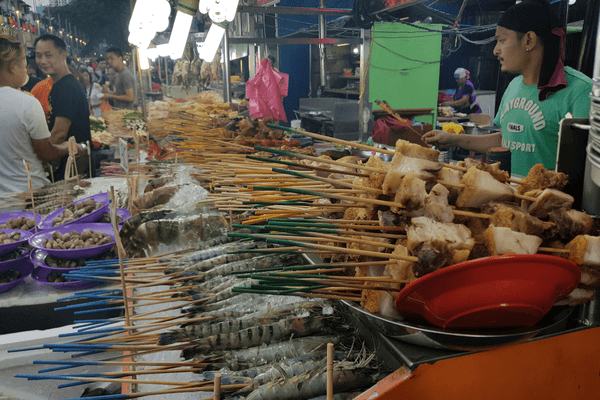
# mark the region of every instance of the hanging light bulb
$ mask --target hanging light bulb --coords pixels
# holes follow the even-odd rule
[[[146,49],[157,32],[166,30],[169,24],[170,4],[165,0],[147,0],[137,2],[131,17],[129,25],[129,33],[128,41],[137,47]]]
[[[140,67],[143,70],[150,68],[147,51],[151,41],[157,32],[167,29],[169,21],[168,17],[170,13],[170,4],[165,0],[147,0],[137,2],[131,17],[129,25],[129,33],[128,41],[132,44],[138,47]]]
[[[210,27],[208,32],[205,38],[204,42],[197,43],[197,47],[198,53],[200,58],[208,62],[212,62],[218,49],[220,45],[225,32],[226,27],[222,26],[221,24],[213,23]]]
[[[142,70],[146,70],[150,68],[150,65],[148,59],[148,54],[146,49],[144,49],[138,48],[139,62],[141,71]]]
[[[168,45],[168,56],[175,60],[181,58],[184,50],[193,20],[197,12],[199,0],[180,0],[178,4],[176,16]],[[167,52],[167,48],[163,48],[159,50],[160,56]]]
[[[204,14],[208,14],[210,18],[213,22],[221,22],[221,23],[226,21],[230,22],[234,20],[239,2],[239,0],[200,0],[199,11]]]

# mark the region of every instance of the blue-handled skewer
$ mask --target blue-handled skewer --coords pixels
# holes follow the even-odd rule
[[[58,307],[54,308],[54,311],[59,311],[73,309],[78,309],[82,308],[93,307],[99,305],[103,305],[110,304],[110,301],[106,300],[99,300],[97,301],[93,301],[84,303],[67,305],[68,306]]]

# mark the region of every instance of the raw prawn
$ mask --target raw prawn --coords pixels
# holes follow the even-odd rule
[[[321,395],[326,394],[326,390],[327,378],[325,373],[321,372],[312,376],[307,374],[296,376],[281,383],[270,383],[259,387],[246,397],[247,400],[266,400],[271,399],[304,400]],[[333,380],[334,390],[338,392],[343,392],[370,386],[377,382],[387,375],[375,369],[333,370]]]
[[[325,325],[326,318],[320,316],[316,317],[296,317],[280,320],[272,324],[257,326],[228,334],[222,334],[206,337],[194,342],[195,345],[182,350],[182,354],[185,359],[189,359],[194,355],[199,353],[204,354],[210,351],[236,349],[254,346],[276,342],[283,340],[292,335],[297,336],[306,336],[325,329]]]
[[[271,362],[277,358],[291,358],[320,350],[324,350],[328,343],[338,343],[341,337],[329,335],[331,336],[312,336],[294,339],[288,341],[265,346],[258,346],[245,349],[227,352],[224,356],[220,355],[214,358],[207,358],[205,362],[217,361],[218,359],[232,370],[237,369],[238,364],[245,364],[248,368],[252,366],[262,365]]]
[[[233,242],[225,243],[211,247],[198,250],[188,254],[182,257],[171,266],[171,268],[175,268],[183,266],[188,266],[189,263],[197,263],[224,255],[231,251],[238,250],[243,250],[256,248],[259,244],[259,242],[251,241],[246,242]]]
[[[158,343],[160,345],[172,344],[181,339],[197,339],[217,335],[222,335],[235,333],[243,330],[275,323],[281,320],[282,316],[285,318],[285,314],[290,315],[285,312],[257,312],[238,319],[218,319],[187,324],[178,329],[161,334]]]
[[[204,281],[220,275],[229,275],[242,272],[250,272],[256,269],[260,269],[275,266],[283,266],[292,265],[303,262],[302,258],[296,254],[276,254],[274,255],[270,255],[255,257],[248,260],[242,260],[222,265],[211,269],[203,273],[199,272],[195,278],[189,281],[192,282]]]
[[[359,391],[360,392],[344,393],[334,394],[333,396],[333,400],[350,400],[354,399],[363,393]],[[320,396],[314,397],[308,400],[328,400],[326,395],[322,395]]]
[[[273,367],[257,376],[253,380],[253,384],[256,388],[261,385],[269,383],[282,376],[286,378],[303,374],[326,366],[326,353],[319,353],[312,356],[302,356],[287,360]],[[343,360],[347,355],[346,353],[336,352],[334,354],[334,360],[339,361]]]
[[[164,270],[164,274],[170,274],[176,272],[184,267],[187,271],[188,270],[203,272],[208,270],[219,265],[225,264],[254,257],[256,255],[252,253],[236,253],[232,254],[223,254],[213,258],[206,260],[198,262],[188,266],[178,267],[169,268]],[[257,245],[258,248],[266,247],[266,244],[262,245]]]

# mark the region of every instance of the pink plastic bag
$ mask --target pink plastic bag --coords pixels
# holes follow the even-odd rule
[[[289,75],[274,70],[271,66],[269,59],[263,59],[260,64],[260,68],[255,77],[246,83],[246,96],[249,100],[249,112],[253,119],[270,118],[287,122],[282,100],[288,93]]]

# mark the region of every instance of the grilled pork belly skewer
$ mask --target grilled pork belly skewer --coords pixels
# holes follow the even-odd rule
[[[514,231],[506,227],[497,227],[492,224],[488,227],[484,233],[484,236],[486,240],[486,246],[490,252],[490,255],[517,254],[536,254],[542,242],[542,238],[536,236]]]

